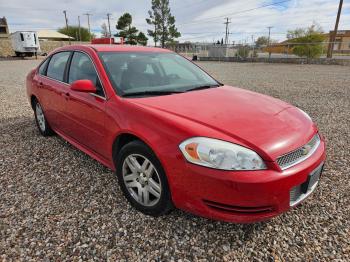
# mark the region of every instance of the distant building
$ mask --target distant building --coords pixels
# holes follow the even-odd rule
[[[7,21],[5,17],[1,18],[0,19],[0,38],[8,38],[9,36],[9,31]]]
[[[341,54],[350,54],[350,30],[338,30],[335,41],[334,48],[333,48],[335,55],[336,53]],[[292,39],[290,39],[282,42],[278,43],[271,44],[271,45],[264,48],[263,49],[265,52],[291,54],[292,52],[292,48],[297,44],[292,41]],[[324,45],[325,52],[327,52],[328,44],[329,46],[330,36],[334,31],[330,31],[329,33],[324,34],[325,38]]]
[[[68,41],[69,39],[73,40],[74,38],[58,32],[57,31],[49,30],[41,30],[39,31],[38,32],[38,36],[39,40],[44,41],[49,41],[47,40],[56,41]]]
[[[343,53],[350,53],[350,30],[338,30],[337,33],[333,50],[336,52]],[[329,42],[330,36],[330,35],[334,33],[334,31],[330,31],[329,34],[326,34],[327,40],[325,41]]]
[[[176,42],[178,43],[173,43],[166,46],[166,48],[167,48],[178,53],[191,53],[191,52],[195,53],[200,51],[201,50],[208,50],[210,47],[216,45],[212,43],[190,42],[188,42],[180,43]]]
[[[173,43],[166,46],[169,49],[176,52],[181,53],[190,52],[194,52],[196,48],[196,46],[195,44],[190,42],[180,43],[176,42],[178,43]]]

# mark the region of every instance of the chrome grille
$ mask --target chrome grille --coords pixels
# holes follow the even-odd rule
[[[315,169],[309,176],[309,177],[306,182],[303,183],[292,188],[290,192],[290,206],[295,206],[298,204],[310,195],[315,189],[319,181],[323,168],[324,163],[323,163]]]
[[[300,186],[293,187],[291,191],[290,192],[290,206],[294,206],[295,204],[296,203],[297,203],[299,199],[302,194],[301,190],[301,186],[299,185]]]
[[[318,147],[320,143],[320,138],[318,134],[316,134],[307,144],[297,149],[278,158],[277,159],[277,164],[282,168],[280,169],[284,170],[299,163],[303,161],[313,154],[316,150]]]

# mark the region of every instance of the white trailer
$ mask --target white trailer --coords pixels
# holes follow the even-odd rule
[[[11,34],[11,38],[12,46],[15,52],[16,56],[28,56],[30,57],[34,55],[36,56],[39,51],[40,53],[40,47],[39,40],[37,32],[33,31],[17,31]]]

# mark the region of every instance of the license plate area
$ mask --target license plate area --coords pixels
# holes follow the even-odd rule
[[[290,206],[294,206],[298,204],[310,195],[315,189],[320,179],[323,170],[324,164],[323,162],[321,165],[320,165],[314,170],[310,173],[307,179],[303,184],[293,187],[290,192]]]
[[[313,187],[316,186],[319,181],[323,168],[324,165],[323,164],[321,165],[313,171],[312,171],[308,177],[307,181],[302,184],[301,186],[301,190],[304,194],[311,190],[312,190]]]

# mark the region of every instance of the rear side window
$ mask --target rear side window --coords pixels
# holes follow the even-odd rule
[[[96,86],[98,95],[104,96],[102,86],[99,80],[98,75],[92,62],[88,55],[85,54],[80,52],[74,52],[74,54],[71,61],[68,79],[68,83],[70,84],[77,80],[91,80],[95,85]]]
[[[47,76],[49,77],[63,82],[64,80],[64,74],[66,65],[70,55],[70,52],[59,52],[61,53],[54,54],[51,59],[48,66],[47,71]]]
[[[38,69],[40,75],[44,75],[45,77],[46,73],[46,69],[48,62],[50,59],[47,59],[40,65],[39,70]]]

